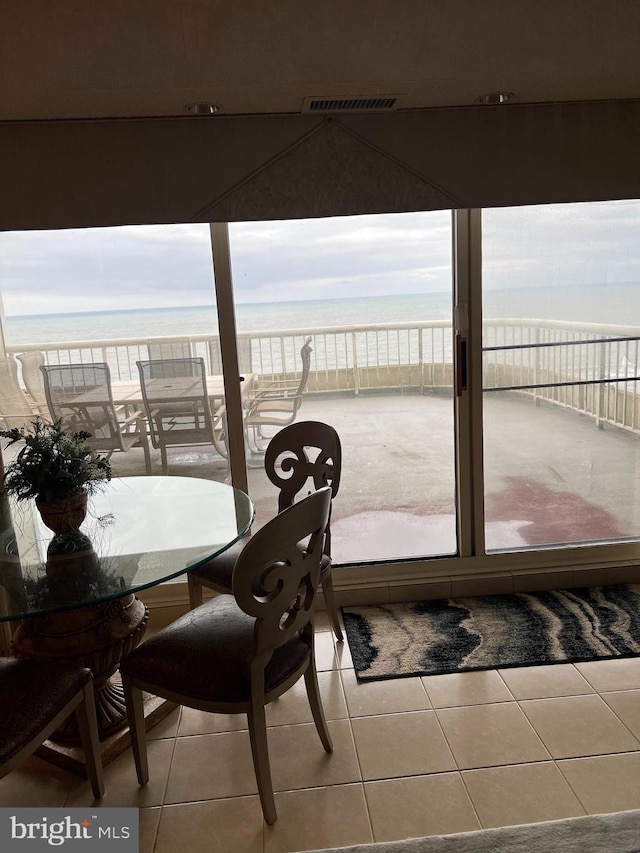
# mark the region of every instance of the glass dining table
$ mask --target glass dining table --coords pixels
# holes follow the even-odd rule
[[[88,512],[79,532],[57,536],[45,527],[33,501],[7,505],[0,517],[0,622],[21,621],[11,640],[14,655],[80,662],[92,668],[101,740],[105,740],[126,727],[126,709],[117,670],[120,659],[142,640],[149,612],[136,593],[178,577],[228,548],[249,530],[255,511],[249,496],[226,484],[198,478],[165,476],[114,478],[89,499]],[[56,743],[74,748],[80,740],[72,717],[51,737]]]

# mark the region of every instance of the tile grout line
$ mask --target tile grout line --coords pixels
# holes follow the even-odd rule
[[[613,708],[609,704],[600,693],[598,694],[609,710],[616,718],[625,728],[630,734],[638,743],[638,748],[640,751],[640,737],[633,731],[629,727]],[[622,691],[604,691],[609,693],[614,692],[624,692]]]
[[[455,771],[462,785],[474,815],[480,827],[483,827],[478,811],[469,791],[467,786],[457,758],[446,735],[433,701],[429,693],[427,686],[422,678],[419,678],[424,689],[431,707],[436,722],[453,760],[456,769]]]
[[[527,719],[541,741],[551,756],[551,760],[566,783],[587,815],[590,813],[586,805],[581,798],[578,792],[571,783],[570,779],[563,773],[562,768],[559,763],[561,761],[579,760],[597,758],[604,758],[613,755],[622,755],[631,754],[635,751],[627,751],[616,753],[602,753],[590,754],[582,756],[567,756],[563,758],[558,758],[552,755],[549,749],[541,736],[527,717]],[[608,705],[602,697],[601,693],[588,680],[580,671],[576,669],[579,673],[596,693],[586,694],[579,694],[579,696],[590,696],[597,695],[605,704],[618,720],[619,719],[616,713]],[[550,699],[577,698],[573,695],[567,696],[542,697],[544,699]],[[536,701],[532,699],[516,700],[520,706],[520,701]],[[637,740],[638,740],[633,732],[629,733]],[[523,708],[521,708],[523,715],[527,716]],[[621,723],[629,730],[627,726],[620,720]]]
[[[178,736],[182,715],[182,706],[180,706],[180,711],[175,734],[173,737],[173,747],[172,747],[168,770],[162,793],[160,805],[161,809],[160,815],[158,823],[158,829],[162,818],[163,812],[165,805],[165,800],[170,780],[175,754],[177,748]]]
[[[617,715],[614,711],[606,702],[599,693],[593,694],[582,694],[579,696],[569,696],[547,697],[536,699],[531,699],[515,700],[520,707],[522,702],[535,702],[554,701],[566,699],[568,700],[578,698],[596,696],[602,701],[605,706],[629,733],[638,744],[638,749],[628,750],[619,750],[616,752],[594,753],[588,753],[584,755],[570,755],[557,757],[557,760],[567,760],[585,758],[595,758],[610,755],[626,754],[640,751],[640,740]],[[529,719],[524,709],[519,707],[523,714],[549,754],[552,760],[556,760],[543,738]]]

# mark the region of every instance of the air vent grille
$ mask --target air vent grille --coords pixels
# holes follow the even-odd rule
[[[303,112],[313,113],[369,111],[386,111],[396,109],[399,95],[365,96],[335,98],[323,97],[309,97],[304,99]]]

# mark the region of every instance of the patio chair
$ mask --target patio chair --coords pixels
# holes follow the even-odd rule
[[[192,354],[189,341],[174,341],[172,342],[147,342],[148,357],[151,360],[182,358],[190,358]]]
[[[44,411],[48,411],[44,382],[40,368],[45,364],[45,359],[42,351],[27,351],[16,355],[17,360],[21,363],[22,369],[22,380],[29,396],[34,405],[40,408]]]
[[[332,426],[321,422],[303,421],[286,427],[270,440],[265,457],[265,471],[270,481],[279,489],[278,513],[294,504],[296,498],[310,484],[315,490],[330,484],[333,499],[338,494],[341,472],[341,444],[338,434]],[[232,580],[235,563],[248,541],[245,537],[230,548],[189,572],[187,576],[191,609],[196,607],[203,602],[203,586],[221,593],[229,593],[232,588]],[[343,640],[333,588],[331,569],[331,531],[328,523],[326,532],[320,579],[326,606],[337,640]]]
[[[86,431],[92,435],[87,441],[89,447],[110,457],[115,451],[125,452],[138,445],[143,448],[146,474],[151,474],[151,463],[144,412],[138,410],[130,411],[129,407],[114,405],[109,365],[103,362],[84,364],[80,363],[63,365],[43,365],[40,369],[44,379],[45,394],[53,421],[61,420],[63,427],[71,431]]]
[[[213,445],[218,454],[226,459],[226,422],[223,406],[212,416],[206,382],[205,366],[203,358],[162,359],[137,362],[144,405],[148,421],[152,447],[160,450],[163,475],[168,473],[167,448],[174,446]]]
[[[13,357],[0,357],[0,415],[4,428],[8,429],[25,426],[44,414],[48,414],[46,405],[43,407],[32,404],[20,386],[18,379],[17,364]]]
[[[198,710],[216,713],[247,715],[253,762],[265,820],[272,825],[277,819],[270,771],[265,714],[265,706],[286,692],[304,675],[306,690],[318,734],[327,753],[334,750],[323,711],[317,681],[314,648],[314,606],[320,574],[324,534],[329,515],[331,490],[326,486],[276,516],[250,539],[237,561],[233,577],[233,595],[219,595],[175,621],[122,659],[120,666],[138,780],[141,785],[149,780],[143,709],[143,691]]]
[[[274,427],[281,428],[294,422],[302,401],[302,397],[308,381],[312,348],[311,343],[312,338],[308,336],[300,351],[302,370],[299,381],[277,380],[263,384],[251,395],[245,417],[245,431],[249,449],[257,453],[264,453],[264,448],[260,446],[259,440],[268,440],[263,431],[264,427]],[[253,433],[254,443],[252,448],[249,441],[249,431]]]
[[[251,333],[242,333],[237,335],[236,340],[236,345],[239,369],[241,373],[253,373],[252,344]],[[221,349],[219,337],[209,338],[208,345],[208,356],[211,372],[214,375],[223,373]]]
[[[4,777],[30,756],[68,716],[75,711],[84,750],[88,776],[95,799],[100,799],[104,792],[104,784],[91,669],[84,667],[53,663],[49,660],[30,660],[0,657],[0,729],[2,733],[0,740],[0,778]]]

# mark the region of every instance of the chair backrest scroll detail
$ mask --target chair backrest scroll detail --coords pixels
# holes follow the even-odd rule
[[[238,604],[245,613],[256,618],[254,660],[264,664],[278,647],[286,643],[296,632],[300,632],[312,618],[320,576],[320,568],[324,545],[324,537],[330,511],[331,489],[325,486],[279,514],[248,541],[235,564],[232,581],[233,593]]]

